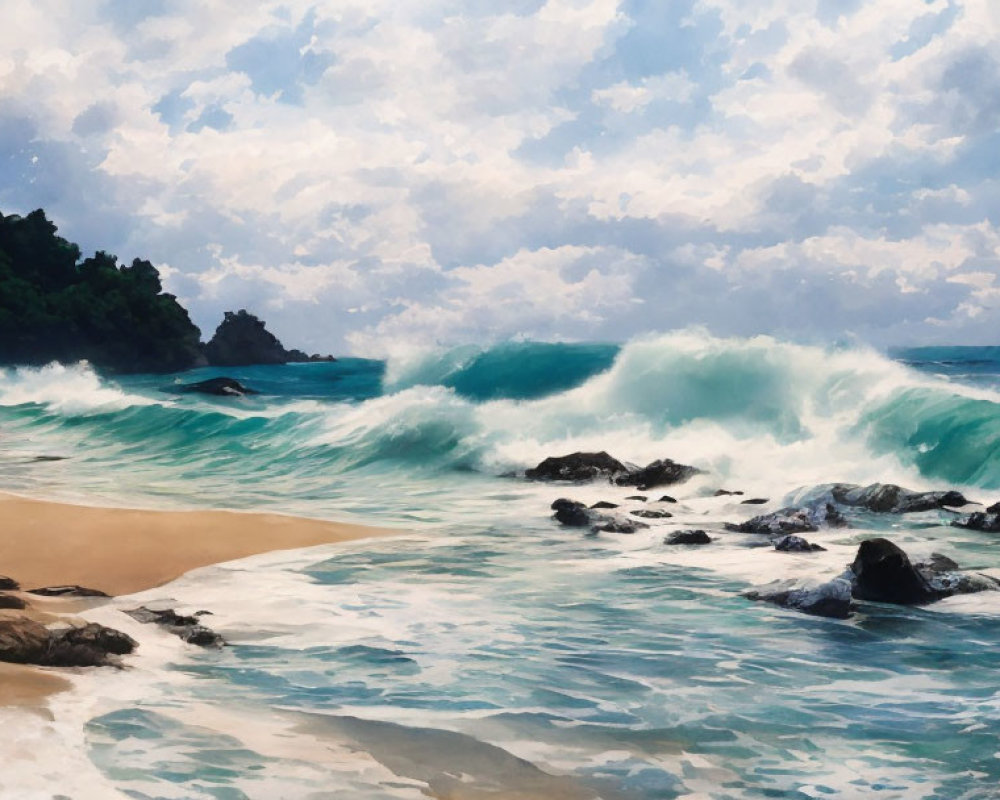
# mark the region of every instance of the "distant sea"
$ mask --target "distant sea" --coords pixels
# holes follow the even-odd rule
[[[1000,569],[1000,539],[951,527],[948,511],[901,516],[855,515],[852,528],[818,534],[827,553],[789,556],[724,538],[697,550],[663,545],[665,532],[695,526],[709,531],[794,500],[821,484],[892,482],[916,489],[956,488],[987,504],[1000,499],[1000,347],[904,348],[890,353],[679,333],[615,344],[512,343],[415,353],[406,358],[204,370],[169,376],[100,377],[87,366],[0,370],[0,490],[101,505],[262,510],[399,527],[401,537],[262,557],[199,571],[139,598],[187,609],[208,608],[233,645],[218,653],[144,641],[136,669],[79,679],[80,690],[56,700],[66,718],[79,720],[78,752],[108,789],[133,798],[412,798],[426,796],[428,777],[399,758],[440,735],[439,758],[510,776],[533,765],[606,798],[988,798],[1000,783],[1000,593],[954,598],[922,609],[867,604],[848,622],[816,618],[748,602],[739,592],[774,578],[838,574],[863,538],[886,534],[915,557],[939,550],[970,569]],[[665,456],[701,468],[706,474],[638,501],[609,485],[553,486],[516,477],[546,456],[598,449],[639,465]],[[648,508],[668,492],[673,516],[633,535],[587,535],[551,521],[549,503],[559,496]],[[223,374],[233,376],[262,394],[228,399],[171,392],[178,384]],[[325,736],[363,743],[374,762],[316,751]],[[98,714],[82,697],[106,694]],[[768,499],[762,507],[740,505],[749,497]],[[720,487],[744,495],[713,496]]]

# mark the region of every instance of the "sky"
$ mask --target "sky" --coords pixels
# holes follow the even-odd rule
[[[717,335],[769,334],[799,341],[861,341],[874,344],[997,343],[1000,333],[1000,5],[992,0],[326,0],[251,3],[231,0],[0,0],[0,212],[22,214],[42,206],[66,237],[85,248],[150,259],[207,336],[228,309],[246,308],[263,317],[286,344],[312,351],[380,355],[401,347],[526,339],[620,341],[645,333],[698,325]]]

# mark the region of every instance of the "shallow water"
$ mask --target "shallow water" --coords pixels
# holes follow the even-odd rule
[[[889,535],[915,557],[940,550],[966,566],[1000,572],[996,538],[950,527],[947,511],[897,517],[854,515],[854,528],[809,535],[829,552],[797,556],[749,546],[754,538],[723,533],[709,548],[666,547],[663,533],[687,526],[709,529],[775,508],[802,486],[834,481],[894,481],[916,488],[955,485],[990,503],[1000,478],[997,378],[975,353],[976,381],[963,366],[941,377],[941,355],[907,366],[867,351],[819,351],[766,340],[721,340],[687,334],[581,350],[548,387],[544,361],[566,353],[544,347],[535,352],[533,390],[502,359],[525,358],[525,347],[453,351],[387,365],[360,361],[230,371],[268,395],[235,401],[167,395],[172,376],[101,380],[85,368],[10,372],[0,379],[0,421],[6,437],[0,479],[5,489],[126,504],[260,508],[397,525],[400,537],[261,557],[196,571],[174,584],[110,604],[90,615],[143,639],[130,672],[82,675],[79,692],[55,700],[57,716],[81,730],[73,752],[86,755],[98,779],[134,798],[490,797],[694,798],[822,797],[987,798],[1000,782],[1000,674],[996,661],[1000,594],[954,598],[921,610],[868,604],[850,621],[818,619],[743,600],[739,592],[777,577],[835,576],[867,535]],[[636,463],[666,455],[705,468],[709,474],[670,490],[674,516],[634,535],[587,536],[551,523],[547,504],[558,495],[620,501],[634,489],[543,486],[501,476],[550,454],[601,447]],[[198,652],[119,613],[140,602],[214,611],[209,622],[233,643],[222,652]],[[741,506],[741,497],[711,497],[720,486],[771,499],[765,506]],[[36,455],[66,455],[65,462],[31,462]]]

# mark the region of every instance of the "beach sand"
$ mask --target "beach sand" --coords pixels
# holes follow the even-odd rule
[[[0,493],[0,574],[19,581],[23,589],[72,584],[97,589],[111,595],[129,594],[167,583],[195,568],[277,550],[294,549],[392,534],[399,531],[271,514],[218,511],[157,511],[88,507],[24,498]],[[68,688],[70,684],[55,671],[0,662],[0,705],[37,705],[49,694]],[[27,613],[48,622],[59,614],[71,614],[93,601],[76,599],[38,598],[23,593],[32,610]]]

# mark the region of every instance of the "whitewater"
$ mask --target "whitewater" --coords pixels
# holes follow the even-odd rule
[[[854,346],[820,348],[766,339],[724,339],[691,330],[616,344],[509,343],[413,353],[394,359],[192,371],[178,376],[101,377],[86,365],[0,370],[0,491],[106,506],[258,510],[398,527],[398,537],[272,554],[197,570],[174,583],[94,609],[87,618],[127,631],[142,643],[127,672],[93,671],[75,676],[76,689],[52,700],[54,720],[14,720],[23,736],[0,747],[6,764],[31,756],[47,768],[0,779],[4,797],[51,798],[54,785],[73,798],[481,798],[503,787],[505,797],[700,798],[985,798],[999,796],[1000,736],[1000,592],[953,598],[922,609],[867,604],[849,621],[816,618],[744,600],[741,591],[776,578],[836,575],[866,537],[888,535],[915,558],[942,551],[965,567],[1000,575],[996,536],[953,528],[949,512],[852,516],[852,527],[810,534],[827,552],[787,555],[722,537],[704,549],[664,545],[665,533],[696,526],[710,531],[783,506],[821,484],[890,482],[916,489],[954,488],[987,505],[1000,499],[1000,348],[922,348],[886,354]],[[555,485],[525,481],[523,471],[547,456],[599,449],[637,465],[668,457],[705,472],[669,490],[672,516],[632,535],[588,536],[553,522],[548,505],[559,496],[651,507],[610,484]],[[233,646],[205,653],[133,623],[120,610],[141,603],[213,611],[212,624]],[[234,376],[262,394],[222,399],[174,392],[175,385],[221,374]]]

